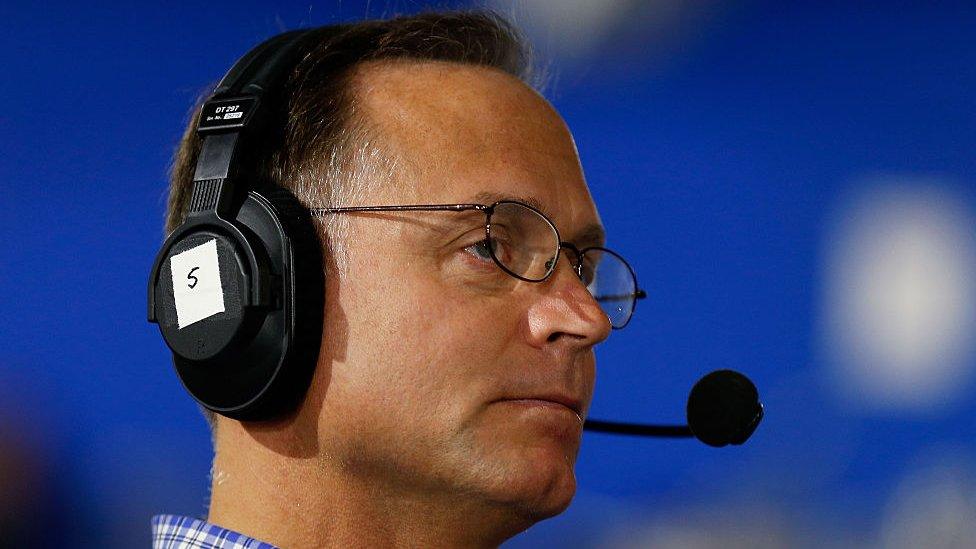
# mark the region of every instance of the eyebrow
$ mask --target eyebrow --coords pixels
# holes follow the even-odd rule
[[[604,247],[606,242],[606,234],[604,228],[598,224],[592,224],[587,226],[574,237],[571,241],[581,249],[591,246]]]
[[[573,235],[575,237],[568,240],[580,248],[584,248],[590,246],[604,246],[606,241],[606,234],[604,229],[599,223],[593,223],[585,227]],[[512,200],[521,202],[529,205],[542,212],[551,219],[551,215],[546,209],[540,201],[532,197],[513,195],[487,191],[483,191],[473,197],[473,201],[477,202],[490,204],[502,200]]]
[[[495,192],[485,191],[479,193],[473,197],[473,201],[490,204],[502,200],[512,200],[522,202],[531,206],[542,212],[548,217],[550,215],[540,201],[532,197],[497,193]]]

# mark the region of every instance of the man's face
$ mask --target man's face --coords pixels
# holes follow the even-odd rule
[[[323,403],[318,413],[318,439],[323,452],[349,471],[397,490],[478,498],[538,520],[563,511],[575,492],[574,466],[582,431],[582,421],[593,394],[595,367],[592,347],[610,334],[609,321],[570,267],[573,254],[564,249],[554,274],[542,283],[518,281],[470,248],[484,238],[484,212],[462,212],[390,212],[350,215],[347,276],[329,278],[323,346],[312,394]],[[504,198],[533,200],[555,224],[563,240],[591,246],[599,219],[583,177],[575,146],[565,124],[549,104],[515,78],[494,70],[450,63],[371,63],[358,69],[354,87],[380,145],[398,159],[397,181],[370,192],[361,205],[485,203]],[[552,400],[571,400],[569,408]]]

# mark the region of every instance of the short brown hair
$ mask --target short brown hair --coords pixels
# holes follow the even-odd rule
[[[359,63],[378,60],[433,60],[485,66],[501,70],[528,83],[531,76],[530,51],[517,30],[505,19],[490,11],[433,12],[384,20],[373,20],[333,27],[333,32],[322,33],[326,38],[314,45],[290,72],[279,99],[284,103],[285,123],[279,134],[262,135],[260,143],[251,147],[239,168],[255,183],[272,183],[291,190],[306,206],[326,207],[344,205],[360,196],[362,185],[395,165],[376,148],[376,139],[370,139],[368,125],[358,113],[350,84],[352,69]],[[167,234],[175,229],[186,216],[193,176],[202,141],[196,134],[199,112],[207,94],[199,99],[173,158],[170,173],[170,189],[165,226]],[[321,242],[339,266],[343,264],[342,253],[343,216],[329,216]],[[215,426],[213,412],[203,410],[212,430]]]
[[[280,139],[265,140],[250,156],[249,175],[259,181],[272,182],[296,192],[300,198],[311,198],[309,182],[329,180],[301,172],[310,169],[320,176],[327,170],[346,168],[349,143],[341,137],[355,123],[352,97],[349,88],[349,71],[359,62],[386,59],[438,60],[493,67],[527,81],[530,76],[529,51],[516,29],[506,20],[491,11],[426,13],[385,20],[373,20],[339,26],[329,38],[315,45],[290,73],[282,96],[287,103],[287,122]],[[170,232],[180,224],[185,216],[192,185],[192,179],[202,140],[196,134],[198,115],[206,95],[199,100],[174,156],[170,172],[170,193],[166,216],[166,233]],[[328,192],[315,197],[328,199]]]

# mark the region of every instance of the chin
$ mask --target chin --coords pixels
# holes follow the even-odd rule
[[[492,490],[495,501],[506,506],[528,521],[535,522],[558,515],[567,509],[576,493],[576,482],[574,470],[575,458],[567,458],[565,454],[552,448],[537,448],[523,449],[517,459],[508,459],[500,468],[499,474],[495,479],[497,483]]]
[[[560,514],[568,508],[576,492],[575,464],[581,441],[580,426],[561,415],[552,415],[552,411],[535,407],[527,408],[508,405],[500,405],[490,408],[490,413],[495,414],[465,447],[466,484],[484,497],[489,505],[509,515],[513,521],[527,528],[533,523]]]
[[[531,500],[527,500],[521,505],[517,507],[519,513],[532,521],[533,523],[556,516],[562,513],[569,507],[575,494],[575,482],[572,482],[570,488],[566,490],[562,490],[557,493],[546,494],[545,496]]]

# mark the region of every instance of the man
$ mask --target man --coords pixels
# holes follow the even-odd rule
[[[289,80],[289,119],[282,151],[262,151],[254,165],[314,209],[380,205],[482,204],[493,208],[359,211],[322,210],[320,226],[327,277],[322,343],[313,379],[303,401],[294,412],[274,421],[248,422],[211,415],[215,450],[208,521],[166,515],[153,518],[156,547],[258,546],[263,543],[284,547],[492,547],[568,507],[575,491],[574,465],[594,384],[594,346],[627,320],[608,315],[591,293],[600,250],[579,253],[604,241],[600,221],[585,182],[571,134],[555,110],[524,82],[527,55],[509,26],[491,14],[429,14],[353,25],[302,59]],[[185,215],[188,188],[199,147],[191,122],[174,162],[168,228],[173,229]],[[322,73],[328,54],[355,59],[337,74]],[[539,235],[528,244],[515,225]],[[486,215],[494,227],[486,238]]]

